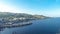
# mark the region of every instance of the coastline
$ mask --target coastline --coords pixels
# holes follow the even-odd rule
[[[27,23],[23,22],[25,23],[21,23],[11,24],[6,24],[0,25],[0,27],[4,28],[15,27],[19,27],[29,25],[33,23],[31,22],[25,22]]]

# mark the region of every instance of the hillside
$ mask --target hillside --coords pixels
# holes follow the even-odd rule
[[[46,16],[40,15],[33,15],[22,13],[14,13],[4,12],[0,12],[0,18],[18,18],[22,17],[27,18],[33,18],[37,19],[48,18]]]

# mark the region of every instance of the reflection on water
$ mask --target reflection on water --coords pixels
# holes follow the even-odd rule
[[[57,33],[55,34],[60,34],[60,28]]]
[[[17,32],[12,32],[12,34],[17,34]]]
[[[5,29],[17,28],[19,27],[10,27],[6,28],[0,27],[0,33],[4,31],[4,29],[7,30]],[[19,26],[21,27],[25,27],[33,24],[27,24],[29,25]],[[13,31],[12,34],[17,34],[17,32],[15,31]]]
[[[28,24],[26,25],[14,27],[6,27],[8,28],[12,28],[23,27],[28,26],[33,24]],[[3,31],[5,28],[4,27],[0,27],[0,31]]]
[[[1,34],[60,34],[60,18],[52,18],[52,19],[40,20],[36,20],[32,22],[33,24],[31,26],[31,23],[28,27],[28,25],[23,27],[16,27],[8,28],[4,28],[3,31],[1,30],[2,31]],[[1,27],[1,29],[2,29],[2,28]]]
[[[0,31],[2,31],[6,28],[1,28],[0,26]]]

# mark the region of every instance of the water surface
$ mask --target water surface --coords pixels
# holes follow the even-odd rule
[[[21,27],[9,28],[0,28],[0,34],[59,34],[60,32],[60,18],[48,18],[50,19],[46,19],[42,20],[44,19],[40,20],[36,20],[32,21],[33,24],[26,26]]]

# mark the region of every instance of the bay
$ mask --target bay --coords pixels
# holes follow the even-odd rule
[[[25,26],[21,27],[16,27],[12,28],[14,27],[10,28],[0,28],[0,34],[59,34],[60,32],[60,18],[48,18],[50,19],[46,19],[36,20],[32,21],[32,24],[30,25]]]

